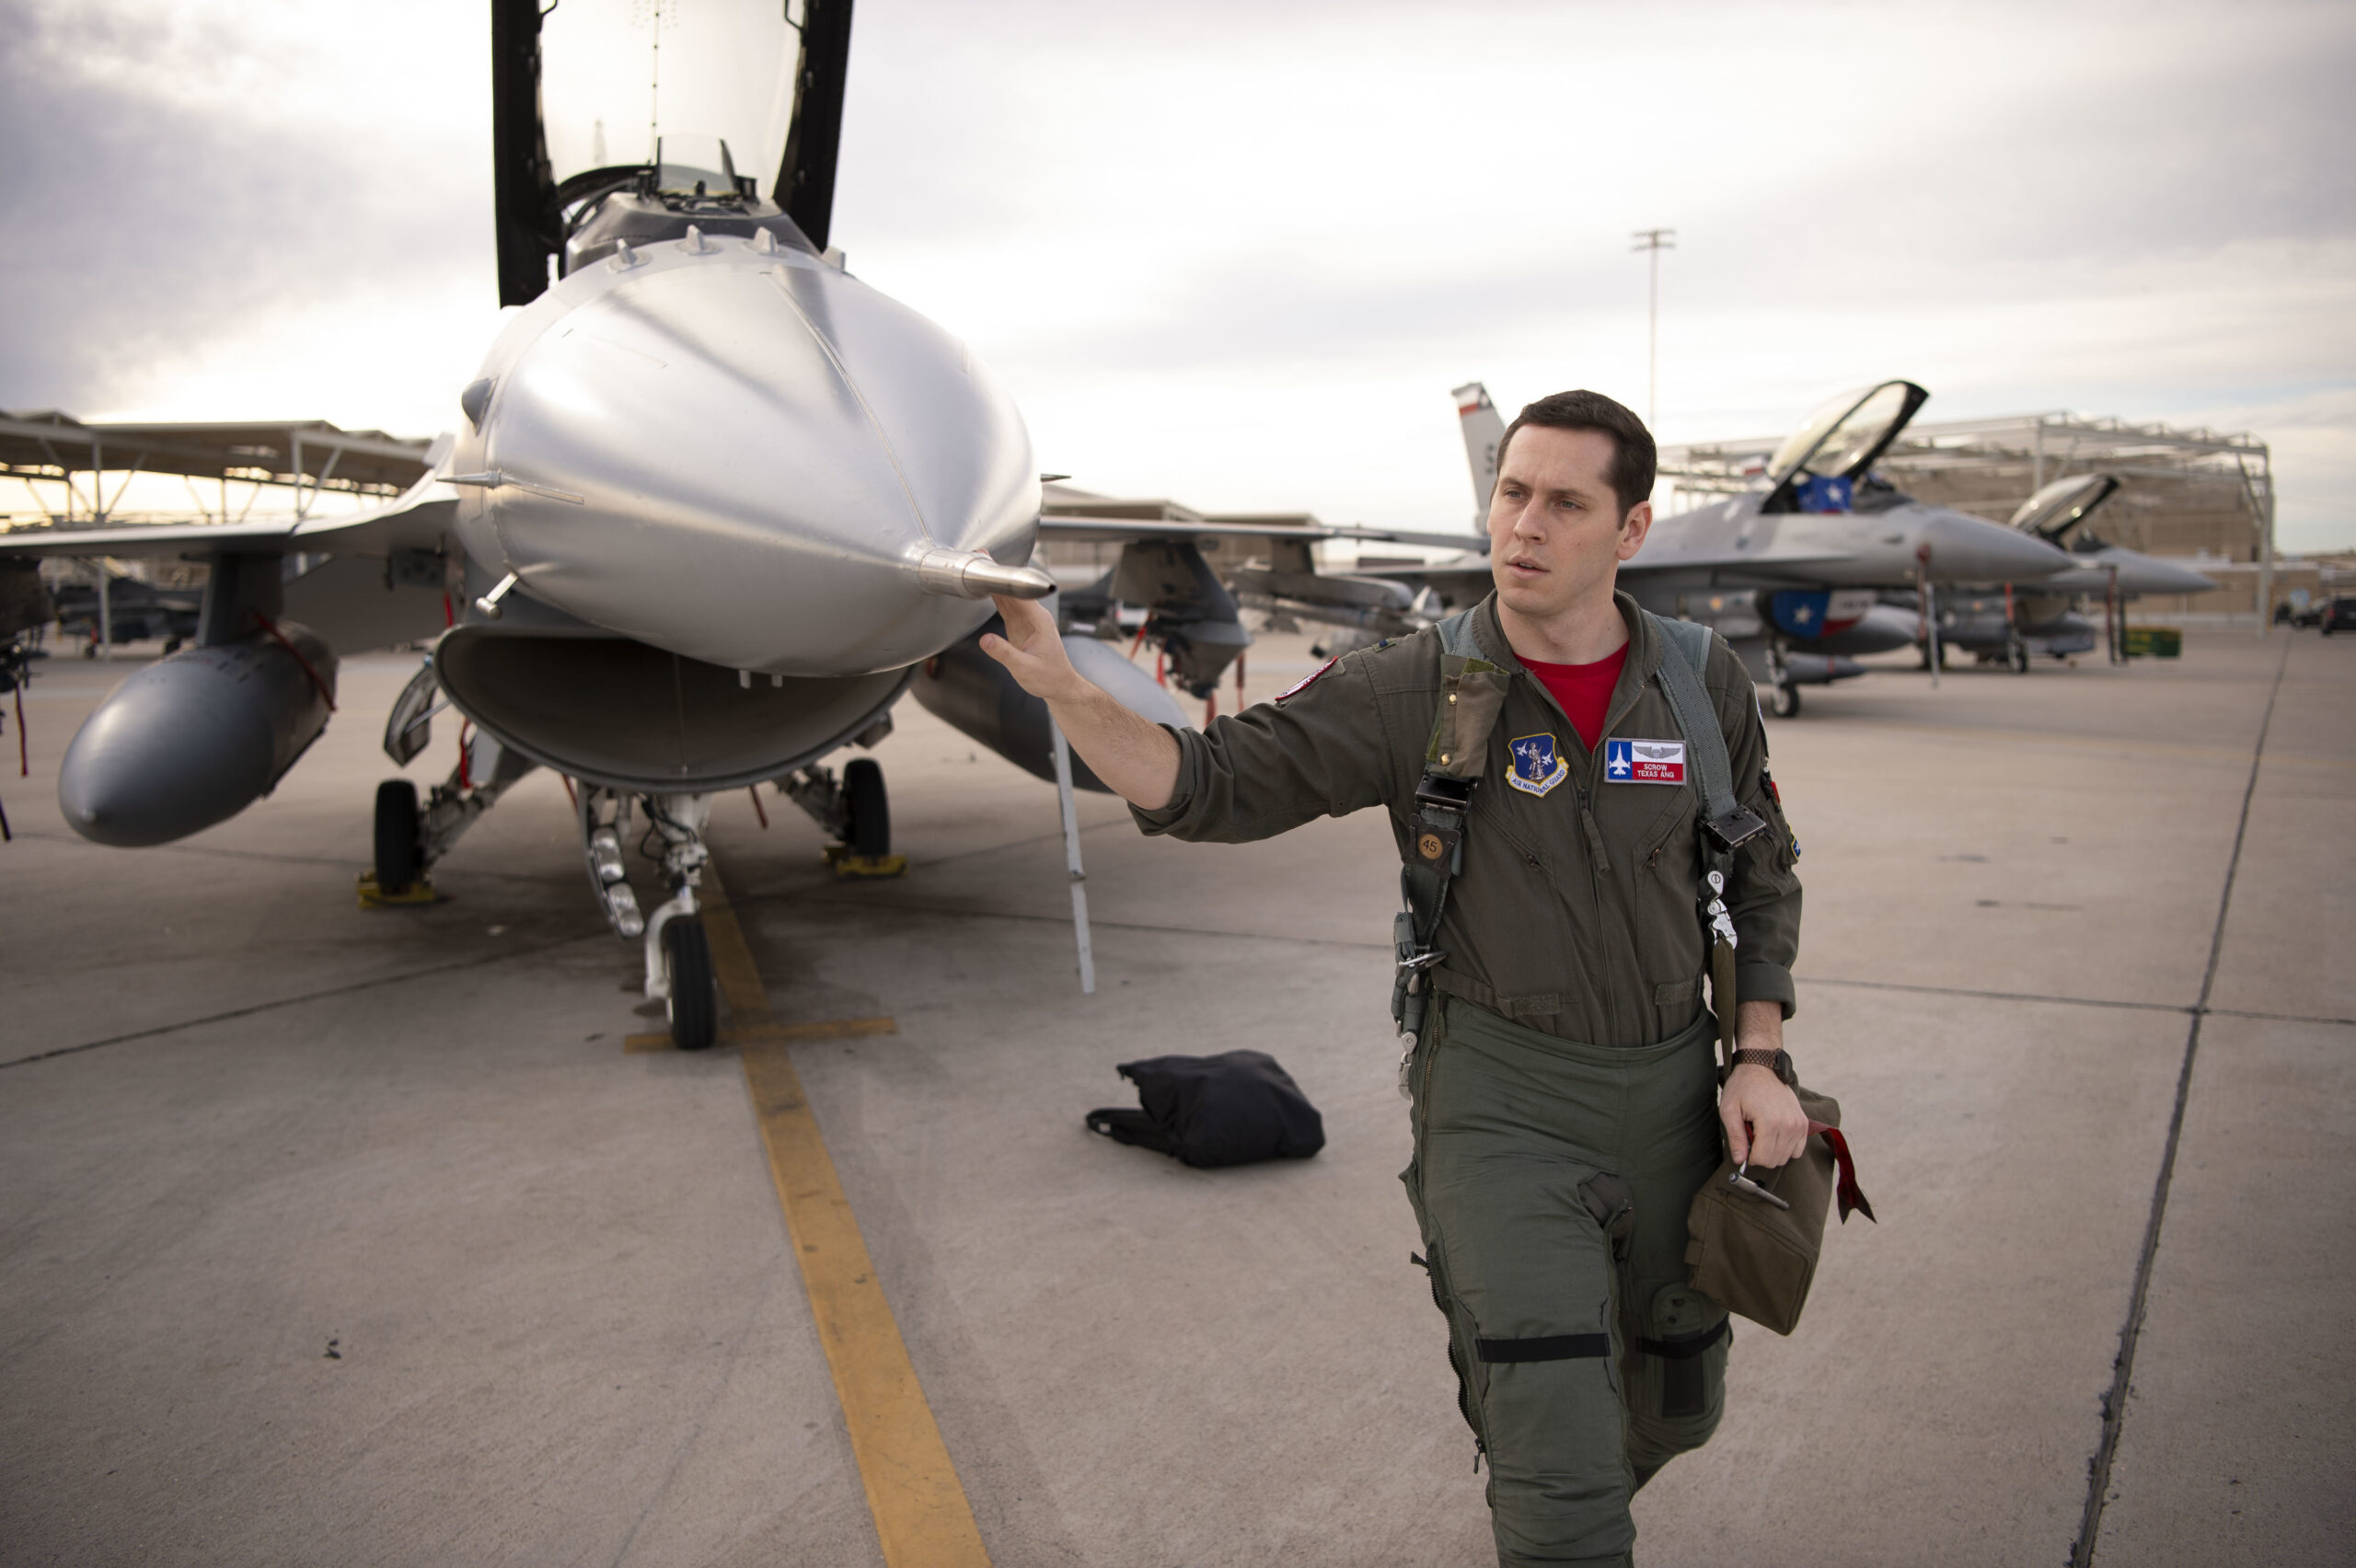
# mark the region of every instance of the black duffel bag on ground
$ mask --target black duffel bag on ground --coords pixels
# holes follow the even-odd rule
[[[1322,1117],[1286,1071],[1265,1053],[1241,1049],[1208,1057],[1170,1055],[1120,1064],[1118,1072],[1137,1084],[1142,1109],[1102,1108],[1087,1113],[1088,1128],[1120,1142],[1172,1155],[1190,1166],[1209,1168],[1312,1156],[1324,1146]]]

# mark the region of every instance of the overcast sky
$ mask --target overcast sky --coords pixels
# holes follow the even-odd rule
[[[1665,442],[1783,432],[1842,387],[1902,375],[1932,389],[1927,421],[2053,409],[2256,432],[2274,445],[2285,548],[2356,547],[2356,16],[2347,4],[1495,5],[859,0],[834,233],[857,273],[963,336],[1016,392],[1045,466],[1100,491],[1170,495],[1206,509],[1309,509],[1332,521],[1460,526],[1472,505],[1447,389],[1484,377],[1502,408],[1576,385],[1646,406],[1646,270],[1629,232],[1672,225],[1679,248],[1663,258],[1658,432]],[[0,0],[1,406],[107,417],[314,417],[422,435],[445,427],[497,324],[490,213],[487,6],[482,0]],[[716,0],[676,0],[676,51]],[[674,103],[665,128],[703,129]]]

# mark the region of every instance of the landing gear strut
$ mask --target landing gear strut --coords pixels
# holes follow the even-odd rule
[[[618,937],[642,941],[645,970],[644,995],[664,1002],[673,1043],[680,1050],[706,1050],[717,1041],[718,994],[707,935],[700,917],[698,894],[709,853],[701,836],[709,819],[710,797],[699,794],[638,797],[584,781],[576,786],[585,869],[604,912]],[[661,843],[661,862],[673,895],[650,914],[642,913],[626,877],[622,847],[635,805],[647,817],[646,839]]]
[[[858,757],[846,764],[839,783],[828,767],[810,766],[778,780],[778,787],[836,840],[825,852],[837,877],[896,877],[906,870],[906,858],[892,852],[888,801],[880,764],[871,758]]]
[[[1798,686],[1788,671],[1780,642],[1770,643],[1767,658],[1770,679],[1769,711],[1779,719],[1796,718],[1801,710],[1801,699]]]

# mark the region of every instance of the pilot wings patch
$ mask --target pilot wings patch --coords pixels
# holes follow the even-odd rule
[[[1560,756],[1556,737],[1548,732],[1515,738],[1508,744],[1512,767],[1506,782],[1519,790],[1542,797],[1568,778],[1569,767]]]

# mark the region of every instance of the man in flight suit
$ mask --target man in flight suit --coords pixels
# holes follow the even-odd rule
[[[1491,1469],[1488,1493],[1500,1564],[1628,1563],[1634,1541],[1629,1498],[1669,1458],[1704,1443],[1721,1415],[1727,1326],[1724,1309],[1685,1285],[1686,1211],[1721,1154],[1772,1168],[1799,1154],[1807,1133],[1780,1042],[1791,1009],[1800,896],[1751,680],[1727,644],[1713,636],[1701,679],[1727,745],[1736,797],[1769,826],[1734,849],[1726,899],[1738,940],[1736,981],[1739,1053],[1721,1089],[1703,984],[1709,948],[1695,897],[1705,866],[1684,737],[1663,685],[1662,661],[1683,656],[1614,582],[1650,528],[1656,446],[1640,421],[1611,398],[1573,391],[1530,404],[1507,431],[1488,520],[1495,588],[1467,626],[1478,659],[1448,656],[1438,628],[1345,656],[1283,697],[1191,732],[1153,725],[1075,673],[1046,612],[1028,601],[998,601],[1009,632],[982,645],[1050,709],[1073,746],[1149,832],[1227,843],[1271,836],[1319,816],[1386,806],[1404,858],[1417,842],[1416,786],[1435,763],[1477,778],[1428,976],[1434,994],[1407,1072],[1415,1151],[1404,1179],[1424,1239],[1434,1297],[1448,1316],[1461,1409]],[[1438,717],[1467,669],[1504,692],[1476,767],[1445,755],[1453,722]]]

